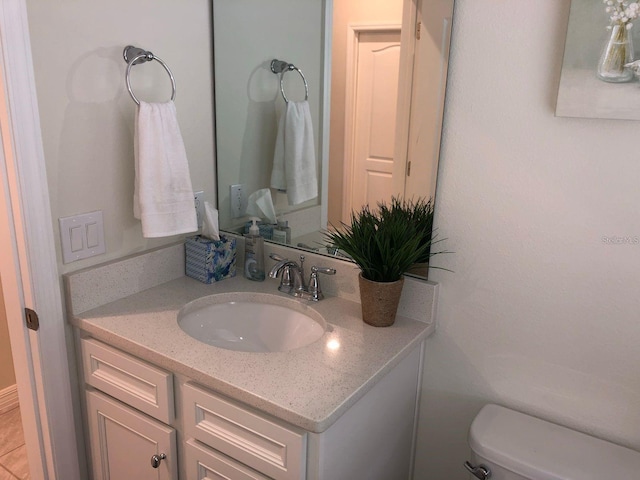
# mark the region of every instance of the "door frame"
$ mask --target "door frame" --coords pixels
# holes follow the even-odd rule
[[[361,33],[372,33],[399,32],[403,41],[401,24],[349,24],[347,33],[346,50],[345,110],[344,149],[343,180],[342,203],[342,221],[349,225],[351,221],[351,212],[353,207],[349,190],[352,184],[354,167],[353,163],[356,119],[356,99],[358,56],[360,37]],[[400,70],[399,87],[403,85],[402,70]],[[403,114],[398,109],[397,116]],[[403,53],[401,46],[401,65]],[[396,146],[399,138],[395,138]]]
[[[400,71],[397,105],[396,140],[394,155],[394,170],[393,174],[394,190],[400,194],[404,195],[405,189],[409,150],[411,114],[411,104],[413,95],[414,61],[417,40],[416,33],[418,18],[418,0],[403,0],[403,6],[401,40]]]
[[[80,480],[80,465],[76,432],[77,418],[73,408],[73,398],[70,381],[65,322],[56,254],[36,93],[25,0],[3,0],[0,5],[0,121],[2,146],[0,153],[0,244],[5,254],[0,256],[0,269],[19,399],[20,403],[31,478],[35,480]],[[40,319],[39,331],[28,330],[24,321],[24,307],[35,309]]]

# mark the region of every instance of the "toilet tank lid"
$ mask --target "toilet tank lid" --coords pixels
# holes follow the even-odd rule
[[[495,405],[486,405],[475,418],[470,428],[469,439],[472,450],[480,457],[501,467],[525,477],[540,480],[600,480],[604,479],[627,480],[636,480],[640,478],[640,453],[561,426]]]

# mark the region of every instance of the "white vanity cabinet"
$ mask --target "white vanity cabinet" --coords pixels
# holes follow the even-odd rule
[[[423,344],[410,352],[375,383],[371,389],[354,403],[332,424],[321,432],[310,432],[265,414],[204,387],[181,375],[175,375],[93,339],[81,339],[82,363],[86,388],[86,403],[94,480],[152,479],[209,480],[216,478],[241,480],[409,480],[411,473]],[[151,466],[151,457],[158,459],[156,469]]]
[[[81,355],[85,383],[87,420],[91,451],[93,480],[121,480],[125,479],[148,480],[173,480],[177,478],[177,442],[175,429],[166,424],[174,421],[173,375],[125,353],[92,339],[81,339]]]

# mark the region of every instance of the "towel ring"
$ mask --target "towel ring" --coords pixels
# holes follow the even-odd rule
[[[308,84],[305,77],[303,73],[299,68],[294,65],[287,62],[274,59],[271,63],[270,67],[272,72],[275,74],[280,74],[280,91],[286,103],[290,102],[289,101],[284,90],[284,75],[286,72],[296,70],[301,77],[304,84],[305,90],[305,101],[308,101],[309,93]]]
[[[166,63],[152,53],[136,47],[130,46],[126,46],[123,52],[123,56],[128,65],[126,71],[126,83],[127,89],[131,97],[138,106],[140,102],[132,91],[130,80],[130,74],[132,66],[154,60],[158,61],[166,71],[170,78],[172,86],[171,102],[175,100],[176,92],[176,83],[173,75]]]

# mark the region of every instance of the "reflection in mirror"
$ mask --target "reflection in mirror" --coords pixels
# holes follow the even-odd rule
[[[302,71],[308,86],[308,103],[313,131],[312,142],[317,165],[316,186],[320,185],[322,132],[322,98],[324,94],[323,65],[324,49],[323,30],[324,4],[319,0],[213,0],[213,10],[217,168],[219,196],[218,205],[221,228],[241,231],[248,218],[245,214],[249,196],[253,193],[270,187],[273,167],[275,146],[278,133],[278,116],[282,116],[286,105],[280,91],[280,75],[272,73],[271,63],[274,58],[293,64]],[[273,189],[269,194],[279,214],[302,210],[311,210],[316,221],[308,230],[320,228],[320,197],[290,206],[286,193]],[[305,97],[305,89],[301,77],[293,70],[284,74],[282,86],[291,103],[302,103]],[[294,235],[302,229],[296,225]],[[269,202],[262,194],[260,201]],[[239,186],[231,194],[234,184]]]
[[[244,233],[249,214],[263,218],[262,234],[269,240],[276,231],[275,240],[290,238],[291,245],[315,249],[331,255],[319,230],[348,221],[351,211],[395,196],[432,198],[435,192],[453,0],[213,0],[215,108],[219,215],[221,229]],[[303,188],[308,195],[297,198],[295,177],[288,174],[284,186],[272,183],[283,157],[285,165],[303,165],[307,174],[300,177],[317,186],[317,196]],[[276,58],[299,68],[278,75],[271,71],[271,62]],[[307,120],[290,120],[291,111],[304,103],[309,114]],[[308,102],[305,102],[303,75],[308,87]],[[300,144],[308,153],[301,157],[290,152],[300,152]],[[269,210],[277,212],[280,228],[275,221]],[[299,149],[281,150],[290,143]],[[307,173],[312,162],[316,172]]]

